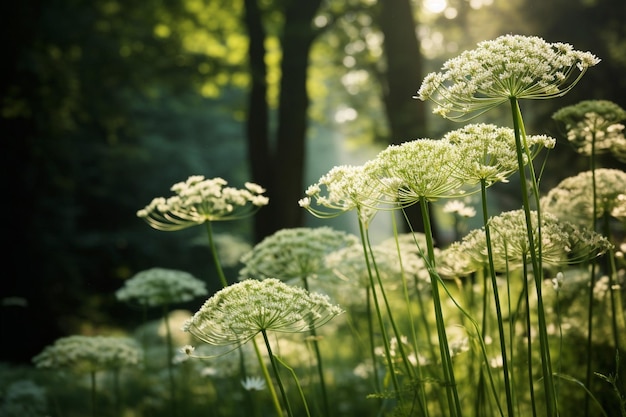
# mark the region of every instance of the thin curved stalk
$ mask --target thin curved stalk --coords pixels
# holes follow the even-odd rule
[[[207,231],[209,242],[210,249],[221,285],[224,287],[228,286],[228,284],[219,259],[217,248],[215,244],[213,234],[212,225],[210,221],[206,221],[205,223]]]
[[[178,416],[178,411],[176,389],[176,385],[172,361],[173,355],[173,344],[170,326],[168,318],[168,308],[165,304],[163,307],[163,318],[165,326],[166,332],[167,358],[167,362],[168,376],[170,388],[170,398],[172,410],[172,416]]]
[[[490,229],[488,219],[487,207],[486,184],[484,178],[481,182],[481,194],[483,218],[485,233],[487,251],[490,275],[495,305],[499,337],[503,366],[503,373],[507,404],[507,411],[509,416],[513,416],[513,403],[512,390],[510,380],[504,329],[502,312],[494,263]]]
[[[430,222],[428,206],[426,199],[423,196],[419,199],[427,245],[428,262],[432,265],[429,269],[430,275],[437,331],[439,340],[440,353],[444,375],[444,382],[448,399],[448,403],[451,416],[462,416],[461,407],[455,380],[453,364],[451,358],[449,346],[447,338],[439,290],[439,277],[434,273],[435,265],[434,244],[432,234],[432,228]]]
[[[315,328],[311,326],[310,333],[315,354],[317,363],[317,369],[322,397],[323,406],[324,411],[324,415],[330,417],[331,415],[330,410],[330,406],[327,392],[325,379],[323,369],[323,363],[318,341],[317,333]],[[302,279],[303,280],[304,288],[309,291],[308,279],[305,275]]]
[[[281,395],[284,403],[287,410],[287,414],[289,417],[293,417],[293,412],[292,412],[290,403],[283,384],[280,375],[277,364],[277,361],[273,354],[267,334],[266,330],[261,330],[265,343],[270,360]]]
[[[374,302],[374,306],[383,342],[383,346],[386,360],[388,365],[394,390],[399,401],[401,401],[400,388],[399,382],[396,374],[393,360],[391,356],[388,334],[384,323],[376,290],[376,286],[373,273],[371,269],[371,254],[368,244],[367,233],[362,221],[359,218],[359,225],[361,241],[368,273],[368,277],[370,281],[371,294]]]
[[[521,194],[526,221],[528,239],[532,269],[537,297],[537,310],[539,341],[540,352],[545,394],[546,398],[547,416],[554,417],[558,415],[558,409],[552,370],[546,320],[542,294],[543,277],[542,260],[541,217],[538,186],[532,162],[526,142],[526,134],[524,129],[522,117],[517,98],[511,96],[510,101],[511,106],[518,163],[518,171],[520,176]],[[537,217],[537,225],[533,225],[530,204],[527,189],[527,179],[525,169],[525,156],[528,163],[529,174],[531,185],[531,191],[536,205]],[[536,229],[537,238],[533,237]]]

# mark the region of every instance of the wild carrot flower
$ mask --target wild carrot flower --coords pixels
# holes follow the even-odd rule
[[[223,221],[243,218],[252,214],[261,207],[268,204],[268,198],[262,195],[266,190],[254,183],[246,182],[244,190],[226,186],[228,182],[221,178],[206,179],[200,175],[190,176],[186,181],[174,184],[171,189],[177,195],[167,198],[159,197],[152,200],[150,204],[137,212],[137,216],[144,219],[151,226],[156,229],[166,231],[173,231],[178,230],[212,221]]]
[[[139,346],[131,339],[122,337],[73,335],[56,340],[54,344],[46,347],[43,351],[33,358],[33,361],[38,368],[55,369],[70,369],[83,372],[93,372],[110,369],[117,369],[132,366],[137,366],[142,363],[143,353]]]
[[[542,249],[543,265],[547,268],[560,266],[584,261],[604,253],[611,245],[606,238],[596,233],[583,228],[579,228],[548,213],[544,213],[542,217]],[[531,249],[527,238],[525,216],[523,210],[513,210],[490,218],[489,225],[492,235],[491,243],[494,256],[494,268],[498,271],[503,271],[521,268],[525,264],[529,264],[531,259]],[[457,255],[461,258],[457,264],[442,264],[444,271],[449,272],[457,268],[456,272],[461,276],[488,266],[485,232],[483,228],[470,231],[460,243],[450,246],[445,252],[443,259],[454,259]],[[537,212],[531,212],[533,224],[537,224]]]
[[[593,212],[592,171],[586,171],[565,179],[547,193],[541,200],[541,207],[558,217],[586,227],[593,228]],[[611,216],[622,222],[626,221],[626,173],[616,169],[599,168],[595,170],[596,213],[598,217]]]
[[[331,251],[358,243],[358,237],[328,227],[308,228],[299,228],[283,229],[264,239],[242,257],[241,261],[244,265],[240,272],[241,277],[261,279],[269,277],[276,277],[285,282],[294,279],[304,279],[311,278],[330,273],[325,265],[325,256]]]
[[[549,43],[539,37],[514,35],[504,35],[493,40],[480,42],[475,49],[466,51],[444,63],[441,71],[427,74],[417,94],[417,98],[424,100],[432,100],[436,105],[434,113],[452,120],[468,120],[514,98],[521,99],[545,99],[562,96],[572,89],[589,67],[595,65],[601,61],[591,53],[574,50],[571,45],[564,43]]]
[[[324,218],[329,218],[337,216],[347,211],[356,210],[360,220],[366,225],[370,223],[377,211],[377,203],[380,199],[380,185],[374,180],[367,177],[367,173],[363,166],[342,165],[334,167],[326,174],[321,177],[317,183],[307,187],[306,196],[299,201],[299,205],[317,217]]]
[[[260,391],[265,389],[266,388],[266,384],[264,379],[260,377],[252,377],[248,376],[243,380],[241,382],[243,388],[248,391]]]
[[[466,194],[463,188],[464,182],[455,175],[455,167],[458,162],[458,155],[457,150],[448,140],[418,139],[398,145],[391,145],[377,155],[375,159],[366,165],[367,176],[376,179],[382,186],[381,191],[385,201],[392,202],[396,201],[403,207],[413,204],[423,197],[427,201],[435,201],[441,198],[451,198]]]
[[[576,151],[584,155],[591,155],[593,145],[595,153],[603,153],[615,149],[619,155],[620,143],[624,138],[624,125],[619,122],[626,120],[626,111],[618,105],[610,101],[604,100],[586,100],[574,105],[565,107],[553,114],[552,118],[563,123],[567,132],[567,138]]]
[[[469,184],[476,184],[484,181],[485,185],[489,186],[496,182],[508,182],[507,178],[518,170],[518,164],[515,138],[513,129],[487,124],[470,124],[447,134],[443,137],[458,148],[458,159],[455,165],[455,175]],[[536,157],[543,148],[553,149],[556,143],[555,139],[542,135],[532,135],[525,138],[532,158]],[[525,164],[529,162],[524,154]]]
[[[125,282],[124,286],[116,292],[117,299],[121,301],[136,301],[139,305],[150,307],[168,305],[178,303],[182,303],[207,294],[206,286],[204,282],[199,280],[187,272],[176,270],[160,268],[152,268],[147,270],[141,271]]]
[[[307,332],[311,329],[319,327],[343,312],[341,308],[330,303],[328,297],[322,294],[307,291],[303,288],[290,286],[273,277],[263,280],[247,279],[222,289],[209,298],[197,312],[184,324],[183,329],[208,344],[216,346],[241,345],[261,332],[270,331],[292,333]]]

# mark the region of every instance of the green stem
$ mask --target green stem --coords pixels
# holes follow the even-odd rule
[[[537,417],[536,405],[534,389],[532,358],[532,328],[530,314],[530,309],[529,290],[527,274],[527,267],[524,263],[524,271],[523,276],[525,301],[526,312],[525,316],[526,320],[525,324],[526,328],[527,350],[527,356],[526,360],[528,368],[528,378],[530,399],[530,403],[532,407],[533,417]]]
[[[365,262],[367,267],[370,284],[371,292],[374,303],[375,310],[378,321],[379,327],[383,341],[383,346],[387,363],[396,395],[399,401],[401,402],[400,387],[390,349],[389,339],[383,319],[377,294],[375,281],[374,280],[374,275],[371,269],[370,252],[368,244],[367,233],[362,221],[359,218],[359,225],[361,241],[364,254]]]
[[[421,196],[419,201],[422,214],[422,218],[424,226],[424,232],[427,244],[427,251],[428,259],[426,260],[430,265],[429,272],[431,283],[436,322],[442,366],[444,374],[444,382],[448,399],[448,404],[451,416],[456,416],[460,417],[462,414],[454,373],[445,326],[439,291],[439,277],[435,271],[435,265],[434,244],[430,219],[428,204],[425,197]]]
[[[205,221],[209,242],[211,252],[221,285],[224,287],[228,286],[228,284],[220,262],[216,246],[214,240],[213,234],[212,225],[210,221]]]
[[[168,308],[165,304],[163,307],[163,319],[165,326],[166,331],[167,359],[167,365],[170,388],[171,403],[172,411],[172,416],[178,416],[178,411],[176,389],[176,385],[175,381],[172,361],[173,355],[173,344],[170,326],[168,318]]]
[[[278,362],[289,371],[293,378],[299,393],[302,402],[305,409],[306,417],[310,417],[310,413],[306,398],[303,391],[300,383],[294,370],[278,357],[274,357]]]
[[[263,374],[267,386],[270,393],[271,398],[278,417],[283,417],[283,410],[278,399],[277,395],[266,365],[263,360],[262,355],[258,346],[256,339],[253,338],[252,340],[256,355],[261,366],[261,370]]]
[[[519,173],[523,206],[526,220],[527,234],[533,274],[537,296],[537,310],[539,341],[545,394],[546,398],[547,417],[558,416],[558,409],[550,355],[546,321],[542,293],[543,276],[542,261],[541,218],[539,199],[539,191],[530,153],[526,141],[526,136],[519,104],[516,97],[511,97],[510,101],[512,112]],[[529,175],[531,183],[531,191],[535,200],[537,215],[537,225],[533,228],[530,204],[527,191],[527,181],[525,169],[524,156],[528,162]],[[537,235],[536,242],[534,235],[535,227]]]
[[[281,379],[277,364],[276,358],[274,357],[266,331],[263,329],[261,331],[271,363],[275,376],[284,403],[287,410],[287,414],[289,417],[293,417],[293,413],[291,409],[291,406]]]
[[[320,351],[317,333],[315,328],[311,326],[310,333],[313,347],[315,352],[317,363],[317,369],[318,373],[323,404],[325,414],[324,415],[329,417],[331,416],[330,409],[325,380],[323,369],[323,365],[321,353]],[[304,287],[309,292],[308,278],[305,276],[302,278]]]
[[[483,218],[489,267],[495,305],[499,336],[500,346],[503,364],[503,373],[505,389],[507,401],[507,411],[509,416],[513,416],[513,401],[511,385],[509,375],[506,344],[501,306],[494,263],[488,214],[486,190],[486,182],[483,178],[481,181],[481,194]]]
[[[90,374],[91,386],[91,415],[92,417],[96,417],[96,391],[97,393],[96,384],[96,372],[91,370]]]

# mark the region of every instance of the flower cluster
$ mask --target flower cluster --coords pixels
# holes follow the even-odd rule
[[[375,159],[366,164],[367,170],[371,178],[376,178],[379,183],[384,186],[381,190],[388,201],[397,201],[401,207],[413,204],[423,197],[428,201],[434,201],[441,198],[451,198],[466,194],[463,189],[465,182],[456,173],[455,167],[459,161],[458,147],[453,146],[448,140],[418,139],[398,145],[391,145],[377,155]]]
[[[420,250],[426,248],[425,237],[420,233],[406,233],[385,240],[376,245],[372,246],[370,252],[371,262],[376,264],[376,269],[379,276],[390,289],[394,287],[394,281],[399,284],[398,278],[403,274],[416,279],[416,286],[428,282],[428,273],[424,261],[424,255]],[[365,260],[362,245],[353,245],[329,253],[326,257],[326,265],[340,279],[358,287],[365,288],[372,286],[369,276],[368,266]]]
[[[458,148],[458,159],[454,167],[456,175],[465,182],[470,184],[483,182],[488,186],[496,182],[506,182],[508,177],[518,170],[517,153],[513,129],[496,126],[492,124],[471,124],[450,132],[443,137]],[[532,159],[544,148],[553,149],[557,140],[544,135],[531,135],[526,137],[526,143]],[[527,157],[523,155],[525,164],[529,163]]]
[[[313,278],[329,272],[325,266],[325,256],[330,252],[345,246],[349,246],[358,242],[358,237],[328,227],[310,228],[299,228],[283,229],[267,237],[242,257],[241,261],[244,265],[240,272],[241,277],[263,279],[269,277],[275,277],[285,281],[300,279]]]
[[[58,339],[53,345],[46,347],[41,353],[34,357],[33,361],[38,368],[63,369],[70,369],[83,372],[93,372],[110,369],[118,369],[124,367],[141,365],[143,358],[143,352],[133,339],[123,337],[74,335]]]
[[[242,345],[260,332],[269,331],[293,333],[305,332],[321,326],[343,312],[341,308],[331,303],[326,295],[307,291],[302,288],[288,285],[273,277],[263,280],[247,279],[224,288],[213,295],[203,305],[183,326],[183,330],[190,333],[207,344],[217,346]]]
[[[618,105],[610,101],[604,100],[586,100],[574,105],[565,107],[553,114],[552,118],[563,123],[567,132],[567,138],[577,152],[586,155],[591,155],[593,146],[595,153],[611,152],[621,161],[626,162],[626,139],[624,135],[624,126],[621,122],[626,120],[626,111]]]
[[[593,227],[593,190],[592,171],[585,171],[563,180],[555,187],[548,192],[541,200],[541,206],[547,211],[562,219],[566,219],[572,222],[591,228]],[[598,217],[611,216],[623,222],[626,221],[626,173],[620,170],[614,169],[600,168],[595,170],[596,213]]]
[[[583,228],[579,228],[548,213],[544,213],[541,220],[542,258],[544,268],[557,267],[587,260],[606,252],[612,246],[606,238],[596,233]],[[498,271],[516,270],[531,261],[531,249],[528,239],[524,210],[513,210],[490,218],[489,223],[491,234],[491,245],[494,256],[494,268]],[[457,242],[443,250],[438,264],[444,275],[465,275],[488,266],[485,230],[483,228],[473,230],[464,237],[461,242]],[[537,213],[533,211],[531,215],[532,224],[537,224]]]
[[[4,417],[22,417],[41,416],[48,415],[47,408],[46,390],[30,380],[17,380],[3,389],[2,400],[0,404],[0,415]]]
[[[150,204],[137,212],[137,216],[144,219],[151,226],[156,229],[166,231],[174,231],[211,221],[223,221],[237,219],[251,215],[259,208],[268,204],[268,197],[261,195],[266,191],[261,186],[249,182],[245,183],[245,190],[226,186],[228,182],[221,178],[205,179],[203,175],[190,176],[186,181],[174,184],[171,189],[177,195],[167,198],[159,197],[152,200]]]
[[[589,67],[596,65],[600,60],[591,53],[574,50],[571,45],[564,43],[549,43],[538,37],[514,35],[504,35],[493,40],[480,42],[475,49],[463,52],[458,56],[445,62],[441,72],[431,73],[426,76],[417,94],[420,100],[432,100],[436,105],[434,112],[452,120],[469,120],[513,98],[522,99],[545,99],[564,95],[575,85]]]
[[[206,295],[207,291],[205,283],[199,280],[187,272],[176,270],[161,268],[152,268],[147,270],[141,271],[125,282],[124,286],[116,292],[117,299],[121,301],[136,301],[141,305],[150,307],[180,303],[192,300],[197,297]]]
[[[356,210],[361,221],[366,225],[370,223],[377,211],[378,202],[381,198],[380,184],[375,180],[368,177],[363,166],[342,165],[334,167],[326,174],[320,178],[318,182],[308,187],[306,191],[306,197],[299,201],[299,205],[318,217],[325,218],[333,217],[352,210]],[[312,206],[313,201],[318,207]]]

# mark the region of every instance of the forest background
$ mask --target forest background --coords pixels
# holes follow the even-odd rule
[[[568,96],[524,108],[529,134],[548,133],[559,140],[541,184],[546,189],[588,167],[570,148],[551,116],[559,108],[588,99],[608,99],[626,108],[626,5],[623,0],[386,0],[154,0],[29,0],[2,3],[0,15],[4,43],[0,87],[0,136],[6,148],[1,154],[5,188],[5,225],[2,235],[5,271],[0,296],[2,362],[27,362],[56,338],[71,334],[95,334],[136,325],[141,315],[116,301],[113,293],[133,274],[155,266],[188,271],[206,282],[212,291],[219,287],[201,229],[172,233],[155,232],[135,215],[156,196],[170,196],[169,186],[192,175],[221,176],[236,188],[251,180],[267,188],[271,203],[249,221],[229,223],[220,237],[231,282],[237,278],[237,255],[280,228],[318,225],[297,203],[307,186],[337,164],[361,164],[386,145],[422,137],[436,138],[459,126],[431,116],[428,105],[412,98],[426,73],[438,69],[445,60],[480,42],[506,33],[541,36],[548,42],[565,42],[603,59]],[[323,224],[350,231],[355,227],[343,218]],[[507,194],[503,189],[498,200],[501,209],[510,209]],[[626,169],[608,155],[601,165]],[[445,221],[440,219],[439,242],[445,244]],[[489,121],[497,124],[500,116],[495,112]]]

